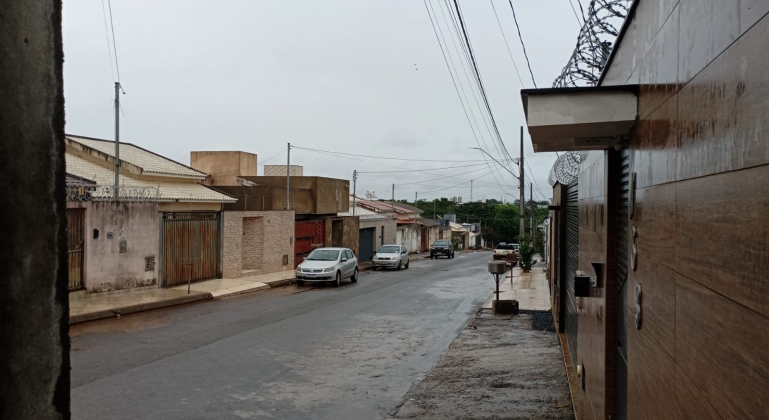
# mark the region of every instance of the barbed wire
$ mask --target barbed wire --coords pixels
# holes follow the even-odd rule
[[[559,156],[551,168],[549,175],[548,181],[551,186],[554,186],[557,182],[563,185],[568,185],[578,178],[581,157],[579,152],[569,152]]]
[[[553,83],[553,87],[567,87],[591,85],[597,85],[601,73],[606,63],[614,42],[619,34],[618,28],[624,21],[628,13],[632,0],[591,0],[588,7],[587,18],[578,36],[576,46],[567,64]]]
[[[553,82],[553,88],[562,87],[593,86],[597,85],[601,74],[606,64],[614,42],[619,34],[618,28],[624,21],[627,16],[632,0],[591,0],[588,6],[587,17],[585,23],[579,33],[576,46],[569,60],[559,76]],[[552,187],[556,182],[567,185],[577,179],[581,157],[579,152],[567,152],[559,157],[553,165],[550,171],[548,182]]]
[[[94,201],[110,201],[114,199],[115,194],[114,185],[81,184],[83,185],[66,185],[66,195],[67,201],[77,202]],[[160,200],[160,188],[148,186],[127,186],[121,185],[119,188],[119,201],[150,202]]]

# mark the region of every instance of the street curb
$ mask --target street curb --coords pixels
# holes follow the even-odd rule
[[[274,280],[276,281],[264,282],[271,288],[273,288],[285,286],[295,283],[295,278],[290,278],[292,279]]]
[[[268,290],[272,287],[265,283],[264,285],[236,291],[231,292],[224,294],[213,296],[213,293],[211,298],[216,299],[240,295],[243,294],[250,293],[262,290]]]
[[[72,316],[69,317],[69,325],[102,319],[112,318],[118,315],[124,315],[156,309],[173,306],[200,301],[213,299],[212,294],[207,293],[199,293],[181,296],[171,299],[154,302],[130,305],[123,307],[86,313]]]

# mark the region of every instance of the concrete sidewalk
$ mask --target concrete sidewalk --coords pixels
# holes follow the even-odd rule
[[[109,292],[87,294],[83,292],[69,293],[70,309],[69,323],[73,324],[166,307],[263,290],[290,284],[294,281],[294,270],[280,272],[235,279],[216,279],[191,283],[189,295],[186,284],[169,288],[143,288],[139,290],[133,290],[129,289]]]
[[[200,292],[205,292],[209,293],[215,298],[230,296],[287,285],[295,281],[295,273],[293,269],[280,272],[258,275],[233,279],[217,279],[195,282],[190,285],[190,290]],[[171,288],[177,290],[187,291],[187,285],[185,284]]]
[[[520,310],[528,310],[547,311],[551,310],[551,306],[549,286],[544,270],[545,266],[539,267],[534,266],[530,273],[523,273],[520,267],[515,267],[505,275],[505,279],[500,281],[500,300],[518,300]],[[495,298],[495,291],[492,291],[490,298],[482,308],[487,309],[492,309],[492,302]]]
[[[201,292],[192,292],[188,294],[179,290],[156,288],[142,290],[108,294],[110,292],[87,294],[71,293],[69,297],[69,325],[73,324],[118,316],[133,313],[204,300],[212,299],[211,293]]]

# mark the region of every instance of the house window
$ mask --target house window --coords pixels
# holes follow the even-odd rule
[[[149,272],[150,271],[154,271],[155,269],[155,257],[156,256],[152,255],[150,256],[146,256],[145,259],[145,271]]]

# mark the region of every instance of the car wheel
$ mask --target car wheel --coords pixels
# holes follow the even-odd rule
[[[304,281],[300,280],[297,280],[296,282],[297,286],[304,286]]]
[[[356,267],[352,276],[350,279],[352,283],[354,283],[358,281],[358,271],[357,267]]]
[[[435,258],[434,257],[432,254],[430,257],[431,260]]]
[[[342,275],[340,271],[337,271],[336,278],[331,284],[332,287],[338,287],[341,283]]]
[[[371,267],[372,271],[376,271],[378,268],[377,266],[373,266]]]
[[[407,259],[407,261],[405,265],[405,268],[408,269],[409,267],[410,259]]]
[[[401,270],[401,266],[402,262],[400,260],[399,263],[396,269],[399,270]]]

